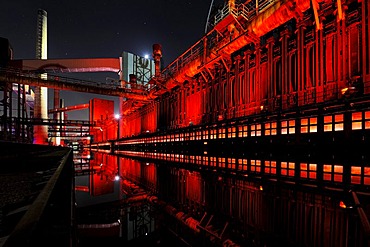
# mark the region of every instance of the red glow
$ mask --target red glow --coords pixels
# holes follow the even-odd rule
[[[91,99],[90,102],[90,114],[89,114],[91,122],[95,122],[97,124],[98,128],[91,129],[91,131],[94,136],[94,142],[99,142],[117,138],[117,129],[118,127],[117,120],[114,119],[114,101],[101,99]]]
[[[99,167],[96,173],[92,174],[90,177],[90,182],[91,194],[95,196],[100,195],[108,194],[114,192],[115,177],[117,174],[118,169],[117,164],[117,157],[112,155],[108,155],[103,153],[95,153],[94,161],[92,160],[91,166],[95,167]]]
[[[82,186],[76,185],[75,188],[76,191],[89,192],[90,190],[88,186]]]

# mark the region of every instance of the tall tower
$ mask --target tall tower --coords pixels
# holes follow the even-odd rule
[[[40,9],[38,10],[37,27],[36,54],[36,59],[47,59],[47,11]],[[48,117],[48,109],[47,105],[48,99],[48,91],[46,87],[35,87],[34,108],[34,118],[38,118],[47,119]],[[35,125],[33,129],[34,131],[34,137],[33,144],[48,144],[48,126],[44,125]],[[47,77],[46,73],[41,75],[41,77]]]

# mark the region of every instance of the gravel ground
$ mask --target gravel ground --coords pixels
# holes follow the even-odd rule
[[[38,183],[42,183],[43,179],[42,174],[34,172],[28,172],[22,173],[23,172],[15,174],[0,174],[0,208],[6,206],[13,205],[17,205],[20,203],[26,203],[34,199],[35,195],[39,193],[41,186],[37,186]]]

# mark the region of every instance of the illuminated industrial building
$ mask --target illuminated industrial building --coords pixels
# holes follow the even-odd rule
[[[118,165],[135,182],[160,187],[155,190],[165,200],[174,195],[186,211],[187,218],[174,209],[169,213],[189,227],[191,232],[211,239],[226,246],[247,246],[243,239],[256,239],[255,246],[273,246],[277,242],[290,246],[351,246],[362,247],[370,245],[369,205],[370,167],[368,152],[370,134],[370,0],[328,0],[263,1],[229,1],[210,17],[205,36],[165,68],[161,68],[162,48],[160,44],[153,44],[153,60],[141,58],[125,52],[120,58],[43,61],[9,61],[10,65],[17,66],[23,72],[2,70],[0,80],[5,82],[120,96],[120,116],[115,120],[112,102],[95,99],[89,103],[90,113],[89,135],[93,140],[87,145],[95,152],[120,156]],[[85,82],[69,83],[67,79],[50,76],[46,80],[33,75],[40,67],[46,72],[114,71],[118,73],[117,85],[90,85]],[[167,174],[169,180],[158,182],[158,174]],[[230,218],[215,220],[217,212]],[[12,124],[4,120],[3,131]],[[232,230],[224,237],[225,229],[232,226]],[[153,166],[156,161],[167,168]],[[164,205],[155,200],[150,203]],[[211,222],[219,226],[212,229]]]

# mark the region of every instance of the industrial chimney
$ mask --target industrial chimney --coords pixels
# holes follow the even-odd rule
[[[153,44],[153,56],[155,64],[155,77],[159,77],[160,76],[160,72],[161,68],[160,67],[160,63],[162,56],[162,46],[159,44]]]
[[[47,11],[40,9],[38,11],[37,26],[36,55],[36,59],[47,59]],[[34,103],[34,118],[48,119],[48,109],[47,105],[48,99],[48,91],[46,87],[35,87],[34,92],[35,90]],[[34,131],[34,135],[33,144],[48,144],[48,126],[44,125],[35,125],[33,129]],[[46,77],[46,74],[42,74],[41,77]]]

